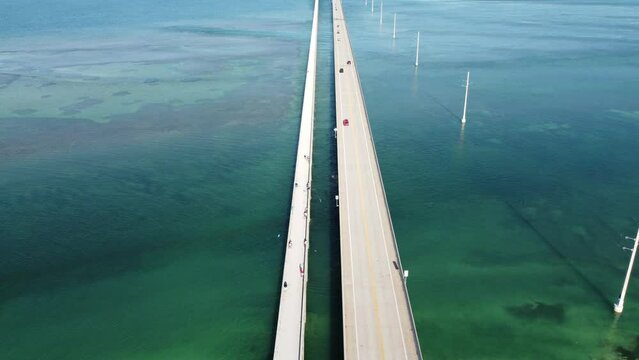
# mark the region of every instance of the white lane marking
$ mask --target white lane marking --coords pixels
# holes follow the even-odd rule
[[[376,183],[373,175],[373,171],[371,163],[371,158],[369,148],[369,141],[366,141],[366,148],[368,156],[368,163],[370,171],[370,175],[373,182],[373,186],[375,193],[375,197],[378,215],[380,220],[379,223],[381,230],[387,263],[388,273],[391,287],[393,295],[400,332],[405,358],[406,359],[408,358],[401,320],[397,299],[396,292],[394,287],[390,265],[390,260],[389,258],[384,229],[382,225],[382,218],[380,210],[379,200]],[[364,105],[362,96],[359,85],[355,90],[355,92],[358,97],[359,102],[363,107]],[[355,83],[359,84],[359,79],[355,75],[356,70],[351,72],[351,77],[353,77]],[[350,39],[347,35],[348,46],[352,55],[352,49],[350,45]],[[347,30],[345,28],[343,33],[347,34]],[[368,119],[366,117],[367,125],[368,127],[369,125]],[[371,133],[370,129],[367,135]],[[372,139],[370,139],[371,143]]]
[[[351,266],[351,273],[353,285],[352,287],[354,320],[355,339],[355,343],[357,358],[359,360],[360,356],[359,351],[359,346],[357,326],[357,310],[355,298],[355,282],[353,256],[351,225],[350,221],[348,221],[349,245],[349,251]],[[341,76],[338,71],[337,84],[338,82],[340,105],[340,116],[337,116],[338,120],[338,127],[340,120],[344,117],[343,108],[341,84]],[[348,178],[344,170],[344,179],[346,187],[346,214],[349,215],[349,204],[350,206],[348,187]],[[346,161],[346,157],[344,133],[344,125],[342,124],[341,138],[344,162]],[[337,44],[337,41],[334,41],[334,48]],[[334,36],[336,36],[335,29],[334,30]],[[338,60],[336,64],[340,64]],[[341,2],[340,4],[340,11],[341,9]]]

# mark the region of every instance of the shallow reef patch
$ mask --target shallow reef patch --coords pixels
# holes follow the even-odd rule
[[[525,320],[545,320],[560,323],[565,322],[565,306],[562,304],[547,304],[536,301],[535,302],[514,306],[509,306],[505,307],[506,311],[511,315],[517,318]]]

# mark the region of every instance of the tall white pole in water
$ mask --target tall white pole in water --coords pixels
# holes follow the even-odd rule
[[[375,13],[374,12],[374,0],[371,0],[371,14]]]
[[[463,115],[461,121],[462,124],[465,124],[466,122],[467,102],[468,98],[469,84],[469,80],[470,72],[468,72],[467,75],[466,87],[465,94],[464,106]]]
[[[367,6],[367,0],[365,0],[365,6]]]
[[[420,32],[418,32],[417,35],[416,55],[415,66],[417,67],[419,64],[419,50],[420,36]]]
[[[396,14],[397,16],[396,12],[394,15],[393,30],[393,39],[397,38],[396,37]]]
[[[629,282],[631,275],[636,254],[639,242],[639,229],[636,236],[634,239],[634,246],[632,250],[632,254],[630,260],[626,276],[622,290],[621,294],[618,300],[614,305],[614,311],[617,313],[622,313],[624,306],[624,302]],[[632,238],[627,238],[630,239]]]
[[[382,0],[380,7],[380,24],[384,23],[383,22],[383,2]]]

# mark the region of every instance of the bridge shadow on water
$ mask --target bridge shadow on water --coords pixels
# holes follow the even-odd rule
[[[339,359],[343,358],[343,330],[342,311],[341,264],[339,211],[339,207],[330,207],[330,225],[329,229],[330,233],[330,266],[331,270],[330,281],[330,334],[330,353],[332,359]],[[338,194],[337,164],[337,146],[336,139],[333,137],[330,148],[330,165],[331,173],[335,174],[335,178],[331,180],[330,189],[330,193],[334,194]],[[335,97],[334,86],[331,86],[331,98],[334,102]],[[331,119],[335,119],[335,110],[333,107]]]
[[[535,234],[547,247],[550,251],[563,261],[565,265],[569,267],[572,271],[597,297],[601,305],[605,306],[606,309],[611,310],[614,304],[607,295],[574,264],[568,256],[567,256],[547,237],[510,202],[504,199],[504,202],[518,220]]]

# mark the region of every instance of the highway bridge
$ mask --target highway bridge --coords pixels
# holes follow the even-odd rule
[[[306,292],[308,275],[307,266],[309,242],[310,208],[312,181],[312,161],[316,71],[317,53],[318,19],[318,0],[315,1],[302,109],[294,179],[292,186],[292,197],[288,231],[286,239],[286,249],[282,280],[276,337],[274,348],[274,359],[283,360],[298,360],[304,358],[304,336],[306,317]]]
[[[344,355],[346,359],[422,359],[421,352],[396,241],[362,91],[342,6],[341,0],[334,0],[332,6],[333,22],[337,143],[338,164],[340,237]]]

